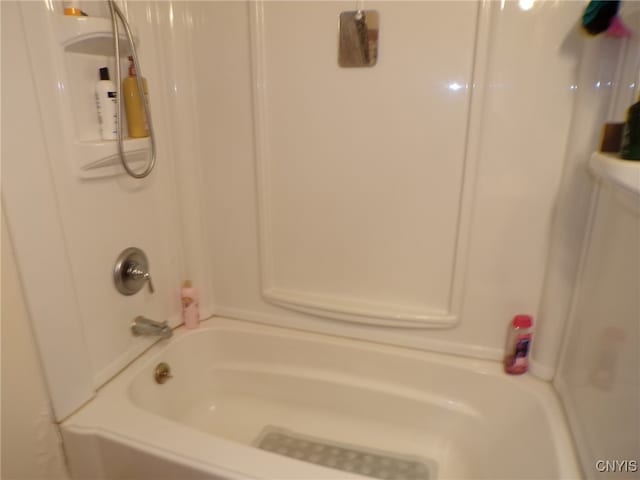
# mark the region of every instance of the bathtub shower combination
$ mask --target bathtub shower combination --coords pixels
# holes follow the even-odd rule
[[[628,39],[580,36],[577,24],[584,11],[583,2],[533,1],[274,1],[39,0],[2,2],[3,52],[3,118],[3,169],[2,200],[49,396],[73,480],[242,479],[286,480],[605,479],[611,474],[595,466],[625,465],[631,478],[640,480],[640,408],[639,367],[640,164],[593,151],[603,123],[622,118],[639,91],[640,34]],[[508,324],[517,313],[536,318],[529,373],[506,375],[501,364]],[[110,71],[118,87],[104,92],[105,106],[139,87],[141,106],[115,120],[117,141],[105,139],[95,102],[96,83]],[[621,2],[620,19],[640,33],[640,2]],[[150,136],[126,136],[133,118]]]
[[[63,424],[63,434],[75,478],[252,478],[291,479],[364,478],[423,480],[473,478],[576,478],[580,476],[561,408],[549,384],[533,378],[505,376],[496,362],[472,360],[214,317],[196,331],[180,329],[168,343],[162,341],[99,391],[96,398]],[[154,374],[157,365],[164,362],[170,367],[170,379],[157,384]],[[122,449],[130,451],[122,460]]]

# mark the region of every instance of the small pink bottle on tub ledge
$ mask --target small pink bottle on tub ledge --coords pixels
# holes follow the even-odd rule
[[[200,319],[198,298],[196,289],[192,287],[191,281],[188,280],[184,282],[181,290],[182,310],[182,316],[185,327],[189,329],[193,329],[198,327]]]
[[[516,315],[512,321],[511,327],[509,332],[504,362],[504,368],[506,373],[511,374],[522,374],[526,372],[529,366],[528,355],[532,339],[533,331],[533,320],[531,316],[527,315]]]

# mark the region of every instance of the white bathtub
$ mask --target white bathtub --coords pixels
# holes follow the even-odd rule
[[[78,479],[239,478],[288,479],[360,479],[364,477],[278,455],[250,446],[268,424],[333,442],[427,460],[437,464],[436,478],[538,479],[581,478],[563,413],[550,385],[528,376],[514,377],[503,374],[499,364],[296,331],[214,317],[195,331],[177,330],[173,338],[159,343],[98,392],[98,396],[62,424],[62,430],[73,476]],[[168,362],[174,377],[161,386],[152,379],[157,363]]]

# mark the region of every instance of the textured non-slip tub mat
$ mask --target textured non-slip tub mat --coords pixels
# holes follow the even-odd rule
[[[432,461],[385,451],[374,450],[354,445],[343,444],[298,433],[274,426],[266,426],[253,443],[255,447],[299,460],[339,470],[384,480],[436,480],[436,464]]]

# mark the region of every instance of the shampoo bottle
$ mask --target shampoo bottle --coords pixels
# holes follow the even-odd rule
[[[134,138],[148,137],[149,133],[148,126],[145,114],[143,99],[139,91],[134,61],[130,55],[129,76],[123,82],[123,91],[128,128],[129,137]],[[146,79],[142,78],[143,90],[145,98],[148,96],[148,92]]]
[[[528,353],[530,348],[532,337],[533,320],[531,316],[527,315],[516,315],[512,322],[508,338],[504,363],[505,372],[509,374],[524,374],[528,369]]]
[[[639,100],[628,109],[626,122],[624,126],[621,153],[621,158],[629,160],[640,160],[640,97]]]
[[[100,80],[97,82],[95,95],[96,101],[99,125],[100,125],[100,135],[103,140],[113,140],[117,139],[117,122],[116,99],[116,87],[109,77],[109,72],[107,67],[103,67],[99,69]]]
[[[182,310],[182,316],[186,328],[193,329],[198,327],[200,319],[198,298],[196,289],[192,287],[191,281],[185,281],[181,290]]]

